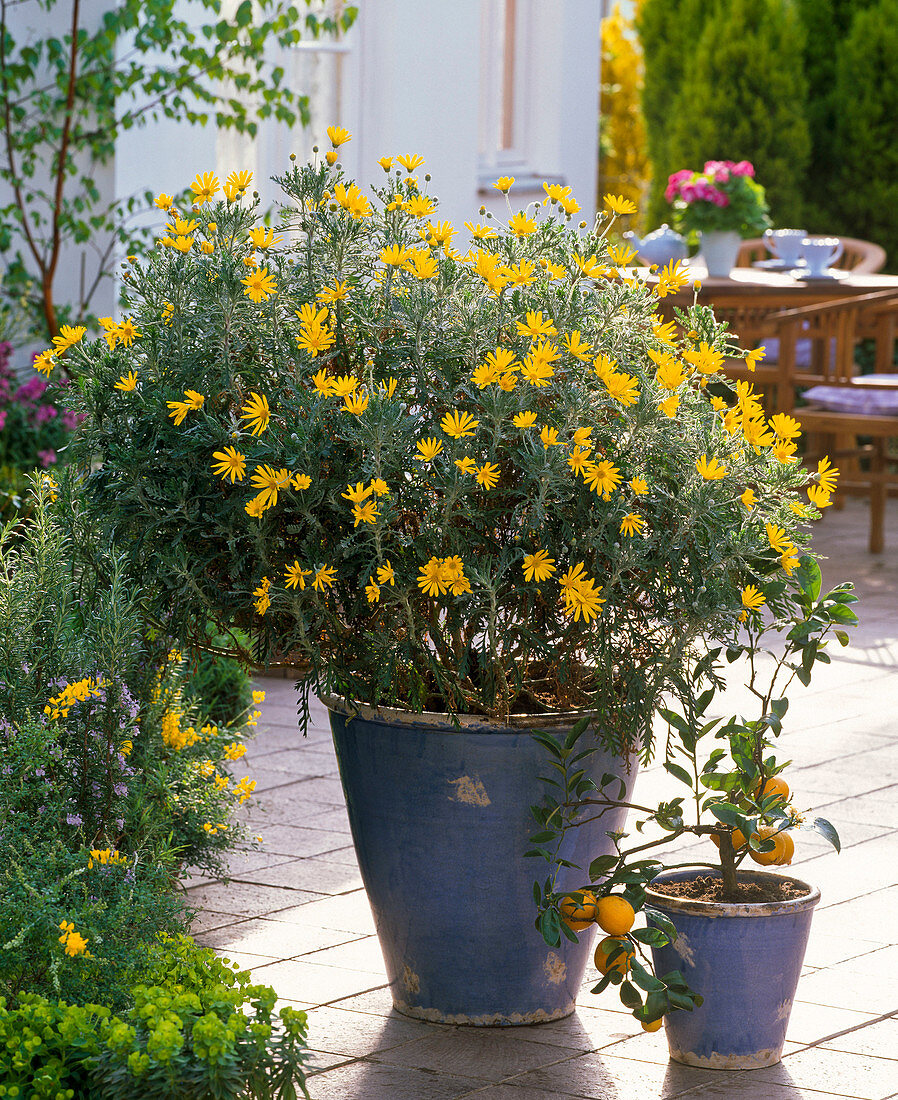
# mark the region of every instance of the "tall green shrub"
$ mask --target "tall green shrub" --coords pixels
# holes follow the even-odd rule
[[[645,114],[654,175],[648,220],[657,224],[669,214],[662,194],[670,172],[685,168],[700,169],[707,159],[747,159],[755,165],[758,180],[766,187],[774,223],[782,225],[801,221],[804,175],[811,148],[806,117],[806,83],[802,68],[804,29],[791,0],[645,0],[639,22],[645,57]]]
[[[811,151],[805,181],[804,227],[811,232],[832,232],[838,229],[850,232],[851,226],[841,224],[840,215],[838,166],[844,149],[839,140],[837,124],[840,112],[840,101],[836,85],[836,73],[843,42],[849,33],[854,15],[871,7],[877,0],[797,0],[797,9],[805,30],[804,68],[808,89],[806,113],[811,143]]]
[[[898,114],[898,0],[879,0],[874,5],[855,14],[850,31],[842,44],[837,65],[835,86],[838,108],[835,131],[838,160],[831,211],[836,228],[853,236],[874,240],[885,248],[893,270],[898,257],[898,146],[895,139]]]
[[[670,124],[674,107],[698,38],[717,0],[641,0],[637,12],[636,25],[644,55],[644,81],[642,93],[642,108],[645,121],[647,149],[653,175],[648,200],[647,223],[650,228],[662,222],[669,211],[663,194],[669,174],[685,165],[674,163],[670,147]]]

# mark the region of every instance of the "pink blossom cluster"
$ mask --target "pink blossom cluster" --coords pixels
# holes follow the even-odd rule
[[[744,160],[739,162],[727,161],[706,161],[702,174],[686,169],[670,174],[664,198],[670,203],[677,198],[688,204],[699,201],[709,202],[719,207],[729,206],[730,198],[720,187],[729,183],[731,178],[741,176],[754,177],[754,168],[750,162]]]
[[[84,415],[69,409],[59,410],[56,405],[57,393],[69,380],[52,385],[37,374],[20,382],[10,366],[12,347],[7,341],[0,341],[0,465],[9,464],[27,470],[38,464],[44,468],[55,465],[59,461],[58,448],[84,419]]]

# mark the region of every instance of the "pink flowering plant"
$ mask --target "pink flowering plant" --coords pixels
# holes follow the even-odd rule
[[[664,198],[673,206],[673,220],[677,229],[688,233],[715,231],[737,232],[743,238],[757,236],[771,224],[764,189],[754,178],[754,167],[749,161],[707,161],[701,173],[687,168],[670,175]]]
[[[8,342],[0,342],[0,467],[10,467],[26,472],[36,467],[48,468],[58,463],[60,450],[64,447],[77,423],[75,412],[57,408],[60,384],[52,384],[36,374],[21,382],[13,372],[9,364],[12,347]]]

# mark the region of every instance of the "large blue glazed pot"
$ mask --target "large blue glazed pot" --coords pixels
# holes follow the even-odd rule
[[[534,927],[533,881],[547,876],[544,860],[523,857],[537,828],[529,808],[542,802],[546,792],[538,777],[549,772],[547,752],[531,736],[532,728],[561,730],[574,724],[570,716],[541,716],[501,727],[464,715],[456,728],[445,716],[348,706],[326,697],[354,843],[382,949],[395,1007],[405,1015],[445,1023],[482,1026],[526,1025],[560,1018],[572,1012],[589,956],[594,928],[580,933],[576,944],[563,939],[560,948],[549,948]],[[596,855],[613,850],[606,832],[623,828],[626,810],[615,810],[568,832],[561,856],[585,868]],[[606,772],[620,775],[630,792],[636,775],[636,759],[623,760],[602,749],[583,762],[597,784]],[[562,869],[558,888],[572,890],[587,882],[586,871]]]
[[[806,892],[794,900],[740,904],[696,901],[672,897],[648,888],[645,904],[669,916],[679,935],[668,947],[652,949],[657,974],[680,970],[690,988],[705,998],[701,1008],[673,1012],[663,1018],[672,1060],[709,1069],[753,1069],[779,1063],[805,952],[813,913],[821,892],[795,878],[763,872],[739,871],[739,881],[785,879]],[[683,881],[695,877],[696,870],[660,874],[655,882]]]

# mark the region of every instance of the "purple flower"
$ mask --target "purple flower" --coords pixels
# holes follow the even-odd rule
[[[64,410],[62,417],[62,424],[67,431],[72,431],[78,424],[78,416],[73,410]]]
[[[51,405],[41,405],[37,407],[35,416],[36,424],[40,425],[56,417],[58,414],[57,410]]]
[[[57,457],[56,451],[52,449],[40,450],[37,455],[42,467],[46,468],[56,463]]]
[[[34,376],[18,388],[15,397],[18,402],[23,403],[33,402],[43,394],[47,388],[47,383],[40,376]]]
[[[74,826],[79,826],[83,825],[83,820],[81,816],[77,814],[66,814],[66,820],[67,824]]]
[[[3,409],[0,413],[0,431],[4,428],[7,416],[7,411]]]

